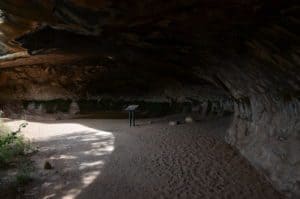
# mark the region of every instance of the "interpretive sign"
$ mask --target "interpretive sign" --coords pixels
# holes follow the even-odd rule
[[[138,105],[129,105],[125,110],[129,112],[129,123],[130,127],[133,126],[135,126],[135,113],[136,109],[140,106]]]

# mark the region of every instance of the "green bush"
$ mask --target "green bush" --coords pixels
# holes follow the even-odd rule
[[[0,115],[0,168],[6,167],[8,165],[17,157],[25,154],[25,152],[29,147],[23,136],[19,135],[18,132],[20,132],[21,128],[23,128],[28,124],[21,124],[19,129],[17,132],[13,132],[3,124],[3,122],[1,119],[1,112]]]
[[[22,155],[24,155],[26,148],[27,148],[26,143],[23,137],[21,136],[13,136],[10,134],[6,134],[4,135],[0,135],[0,167],[4,167],[8,165],[9,163],[13,161],[15,157]]]

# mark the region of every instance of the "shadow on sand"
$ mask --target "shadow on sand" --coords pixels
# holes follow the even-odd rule
[[[158,122],[147,125],[143,123],[135,128],[129,128],[126,120],[71,120],[77,125],[83,126],[85,130],[53,136],[44,140],[35,142],[40,146],[40,151],[34,158],[38,166],[38,179],[27,194],[28,198],[53,198],[100,199],[156,198],[282,198],[262,176],[258,174],[238,152],[220,139],[220,131],[224,133],[230,123],[231,118],[222,118],[207,122],[182,125],[172,127],[163,122]],[[46,171],[41,168],[45,160],[50,160],[54,166],[53,170]],[[63,125],[65,121],[61,121],[55,124]]]

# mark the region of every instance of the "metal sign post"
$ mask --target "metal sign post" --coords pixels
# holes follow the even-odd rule
[[[135,113],[136,109],[140,106],[138,105],[129,105],[125,110],[129,112],[129,123],[130,127],[133,126],[135,126]]]

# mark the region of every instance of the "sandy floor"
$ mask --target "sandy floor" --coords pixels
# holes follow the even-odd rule
[[[126,120],[77,120],[42,123],[31,122],[29,126],[24,132],[26,136],[32,139],[39,147],[40,152],[33,157],[37,165],[36,179],[26,194],[26,198],[45,198],[109,199],[168,198],[172,199],[181,198],[191,199],[195,198],[238,199],[247,198],[252,199],[256,198],[273,199],[280,198],[280,196],[263,177],[258,174],[241,156],[221,139],[230,121],[229,117],[215,120],[175,126],[169,126],[167,121],[161,121],[150,124],[145,121],[138,121],[140,125],[134,128],[129,128]],[[43,164],[48,159],[54,166],[54,170],[43,170]],[[14,127],[19,122],[9,122],[10,126]]]

